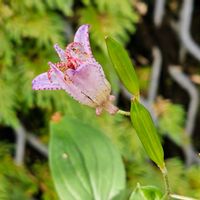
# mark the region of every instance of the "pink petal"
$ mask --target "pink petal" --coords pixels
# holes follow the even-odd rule
[[[119,109],[110,102],[112,101],[108,101],[104,106],[104,109],[111,114],[114,115]]]
[[[55,73],[60,85],[61,85],[64,90],[71,96],[76,100],[81,103],[85,105],[87,105],[91,107],[95,107],[96,106],[95,102],[92,101],[92,99],[82,92],[74,83],[69,80],[68,83],[65,79],[65,75],[52,63],[51,62],[47,63],[49,64],[51,68],[54,72]]]
[[[43,73],[39,75],[32,81],[32,89],[35,90],[59,90],[63,89],[58,82],[55,77],[53,78],[52,76],[52,81],[51,83],[48,77],[48,74],[47,73]]]
[[[64,61],[62,62],[66,61],[66,57],[65,52],[64,50],[60,48],[58,44],[56,44],[55,43],[54,48],[56,51],[61,61]]]
[[[115,100],[115,96],[111,95],[110,95],[107,101],[105,102],[100,106],[96,107],[96,115],[100,115],[103,111],[103,109],[107,111],[109,113],[113,115],[119,110],[112,102]]]
[[[87,53],[91,56],[92,56],[92,55],[89,39],[89,25],[84,25],[80,26],[78,30],[76,32],[74,38],[74,42],[77,42],[82,44],[83,45],[86,52]]]
[[[88,63],[81,65],[77,70],[73,70],[69,69],[67,72],[74,85],[76,85],[81,91],[83,93],[86,95],[95,102],[97,106],[100,105],[105,102],[108,101],[111,90],[110,84],[109,84],[104,75],[102,72],[101,66],[97,64],[93,63]]]
[[[103,107],[96,107],[96,115],[99,115],[97,116],[101,115],[102,111],[103,111]]]

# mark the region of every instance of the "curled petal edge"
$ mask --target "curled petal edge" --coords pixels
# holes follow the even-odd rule
[[[74,42],[76,42],[81,43],[84,47],[84,48],[89,55],[92,56],[92,53],[89,40],[89,29],[90,25],[86,24],[81,26],[80,26],[76,32],[74,38]]]

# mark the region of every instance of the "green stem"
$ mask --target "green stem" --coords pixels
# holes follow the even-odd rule
[[[171,194],[170,196],[175,199],[184,200],[198,200],[190,197],[188,197],[175,194]]]
[[[125,116],[130,116],[130,112],[121,110],[118,110],[117,113]]]
[[[169,184],[167,170],[165,166],[162,168],[160,168],[163,175],[163,177],[165,185],[166,199],[170,199],[170,185]]]

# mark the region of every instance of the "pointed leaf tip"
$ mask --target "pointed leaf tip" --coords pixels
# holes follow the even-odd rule
[[[149,112],[143,105],[138,102],[136,98],[131,102],[131,120],[133,124],[133,126],[144,148],[151,159],[152,160],[162,169],[164,166],[164,154],[163,149],[154,124],[151,116]]]
[[[107,36],[106,39],[106,43],[109,55],[113,64],[114,68],[123,84],[130,93],[136,96],[140,95],[139,94],[139,84],[138,79],[136,74],[132,63],[127,52],[122,45],[109,36]]]
[[[159,200],[163,199],[163,195],[159,188],[158,188],[154,186],[140,186],[140,184],[138,183],[136,188],[135,189],[132,193],[129,199],[130,200],[141,200],[139,199],[148,200]]]

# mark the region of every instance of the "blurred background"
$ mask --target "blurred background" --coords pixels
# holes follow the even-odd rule
[[[162,189],[163,185],[162,177],[156,166],[148,160],[147,156],[131,125],[129,118],[117,115],[113,117],[106,113],[96,118],[94,110],[79,104],[72,99],[63,91],[33,91],[30,86],[34,77],[48,69],[47,61],[59,61],[53,47],[56,42],[63,48],[73,40],[73,36],[79,25],[87,23],[91,25],[90,34],[91,45],[96,59],[102,64],[107,77],[111,83],[113,93],[117,98],[116,103],[120,109],[128,110],[130,105],[130,95],[121,85],[113,69],[107,53],[104,37],[110,35],[123,44],[127,49],[135,65],[139,79],[143,97],[142,102],[150,110],[155,122],[164,148],[166,161],[169,173],[169,179],[173,193],[194,197],[200,200],[200,162],[198,152],[200,148],[200,137],[199,133],[200,125],[199,99],[200,85],[200,0],[81,0],[0,0],[0,200],[58,200],[49,172],[48,161],[49,122],[55,113],[76,117],[97,127],[110,137],[112,141],[119,149],[123,158],[126,168],[128,187],[133,189],[139,181],[141,185],[155,185]]]

